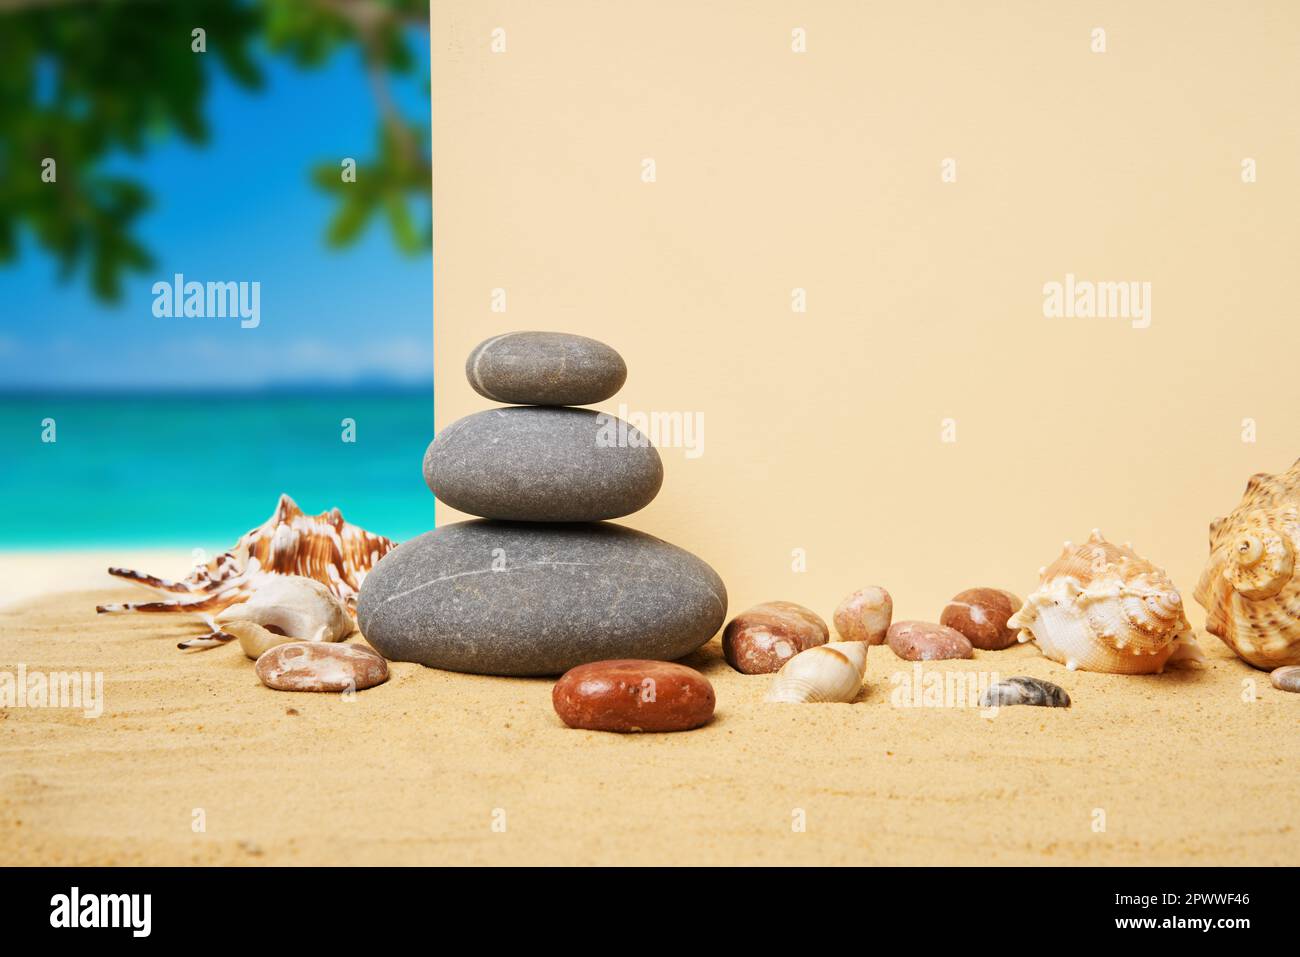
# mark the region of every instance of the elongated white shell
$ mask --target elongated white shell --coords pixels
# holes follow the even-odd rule
[[[1207,611],[1207,631],[1218,636],[1251,666],[1267,669],[1300,664],[1300,576],[1296,576],[1296,553],[1300,548],[1300,460],[1287,472],[1279,475],[1257,474],[1250,479],[1243,499],[1232,513],[1210,525],[1210,557],[1195,591],[1195,598]]]
[[[345,607],[323,583],[301,576],[275,576],[253,593],[247,601],[225,608],[213,619],[223,631],[236,636],[247,657],[255,659],[271,647],[293,641],[339,642],[355,629],[355,624]]]
[[[1019,641],[1036,640],[1044,655],[1072,669],[1125,674],[1160,673],[1169,663],[1198,663],[1204,660],[1183,610],[1181,595],[1163,571],[1126,546],[1115,546],[1096,529],[1086,542],[1078,547],[1067,541],[1059,558],[1041,571],[1039,588],[1028,596],[1022,608],[1008,620],[1008,626],[1020,629]]]
[[[776,675],[765,700],[769,702],[795,703],[852,702],[861,690],[866,665],[868,644],[861,642],[831,642],[807,649],[787,661]]]

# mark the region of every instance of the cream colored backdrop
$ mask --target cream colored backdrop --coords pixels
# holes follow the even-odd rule
[[[432,0],[435,393],[439,427],[489,404],[470,390],[462,368],[471,346],[495,332],[523,329],[567,330],[609,341],[629,363],[628,385],[601,409],[703,413],[704,455],[662,448],[667,478],[657,501],[623,522],[687,547],[715,565],[730,589],[732,612],[765,598],[801,601],[827,616],[843,593],[874,582],[892,590],[897,617],[935,618],[950,594],[976,584],[1031,590],[1039,567],[1095,526],[1167,567],[1183,590],[1194,625],[1204,621],[1190,594],[1207,552],[1207,522],[1234,506],[1252,472],[1284,470],[1300,453],[1300,3],[1048,3],[684,2]],[[1045,318],[1043,286],[1070,273],[1082,280],[1151,282],[1151,326],[1136,330],[1127,319]],[[792,310],[793,289],[806,289],[807,312]],[[1257,183],[1242,182],[1244,159],[1256,161]],[[505,289],[506,312],[493,312],[493,289]],[[805,550],[806,572],[792,570],[793,549]],[[1106,52],[1091,52],[1096,28],[1104,28]],[[643,182],[643,159],[654,159],[656,182]],[[806,53],[792,51],[796,28],[806,31]],[[940,177],[946,159],[956,160],[956,182]],[[441,507],[440,524],[464,517]]]

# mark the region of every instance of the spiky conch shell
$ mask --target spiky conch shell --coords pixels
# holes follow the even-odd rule
[[[1164,571],[1136,553],[1129,545],[1118,546],[1106,540],[1098,529],[1080,546],[1066,541],[1061,556],[1040,571],[1040,585],[1007,624],[1020,630],[1019,641],[1035,640],[1045,656],[1074,669],[1124,674],[1160,673],[1168,665],[1196,664],[1204,660],[1184,613],[1180,594]]]
[[[1263,472],[1250,478],[1243,499],[1232,513],[1210,524],[1210,556],[1193,595],[1207,611],[1207,631],[1221,638],[1241,659],[1258,668],[1267,669],[1300,664],[1300,582],[1297,578],[1295,554],[1300,547],[1300,460],[1286,472],[1275,476]]]
[[[109,568],[109,573],[159,592],[180,596],[167,600],[107,604],[96,607],[99,613],[141,612],[156,613],[178,612],[199,614],[212,630],[210,635],[181,643],[182,648],[211,647],[233,639],[215,625],[210,615],[245,600],[267,582],[284,575],[299,575],[320,582],[339,600],[354,618],[358,592],[366,575],[397,543],[346,522],[337,507],[317,515],[306,515],[288,495],[281,495],[274,513],[266,522],[241,536],[233,548],[204,565],[196,566],[188,577],[176,582],[124,568]]]

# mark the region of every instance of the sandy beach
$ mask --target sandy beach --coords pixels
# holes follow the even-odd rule
[[[0,610],[37,596],[120,587],[122,582],[107,574],[106,569],[113,566],[149,570],[165,577],[180,578],[186,576],[195,563],[191,552],[176,548],[127,548],[35,551],[0,551]],[[137,601],[148,593],[135,590]]]
[[[1026,646],[928,666],[927,671],[1034,675],[1057,681],[1074,697],[1071,709],[1004,708],[991,718],[975,707],[900,707],[892,675],[914,671],[883,646],[871,649],[865,693],[852,705],[780,706],[762,704],[767,679],[737,675],[722,661],[717,639],[688,660],[715,684],[719,709],[711,725],[685,734],[628,736],[569,730],[551,710],[551,680],[462,676],[398,662],[388,683],[353,697],[274,692],[262,686],[237,647],[184,654],[175,643],[197,631],[192,621],[168,616],[96,616],[95,603],[139,594],[129,587],[28,597],[0,612],[0,668],[46,673],[75,670],[103,674],[103,715],[91,718],[74,709],[19,707],[0,710],[0,864],[958,864],[1286,864],[1300,857],[1300,834],[1294,822],[1300,782],[1289,759],[1300,701],[1276,690],[1212,636],[1200,635],[1208,668],[1145,678],[1067,672]]]

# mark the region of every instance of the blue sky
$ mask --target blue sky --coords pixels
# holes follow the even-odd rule
[[[113,167],[148,185],[154,201],[135,232],[156,260],[148,272],[129,274],[122,302],[108,305],[94,300],[83,276],[61,283],[55,263],[29,237],[17,262],[0,267],[0,389],[251,389],[285,380],[331,385],[359,379],[426,384],[432,379],[431,255],[407,256],[396,249],[382,220],[373,221],[360,242],[340,250],[328,250],[323,239],[334,201],[310,183],[309,172],[317,163],[352,157],[363,163],[373,152],[377,126],[376,108],[357,55],[349,48],[317,70],[301,70],[270,56],[264,62],[266,84],[259,90],[242,90],[215,68],[205,110],[212,136],[198,148],[172,138]],[[262,321],[256,329],[242,329],[237,319],[154,317],[152,285],[179,273],[198,281],[260,281]],[[427,118],[427,38],[418,32],[410,44],[422,61],[410,78],[397,81],[394,93],[405,116]]]

